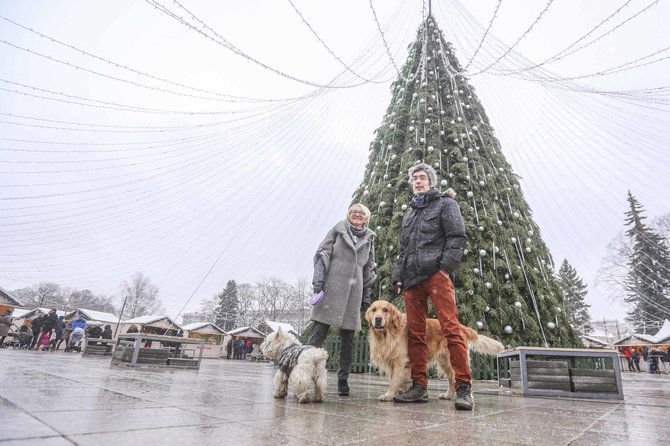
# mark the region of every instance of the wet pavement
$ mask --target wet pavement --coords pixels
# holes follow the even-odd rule
[[[377,397],[384,392],[384,380],[374,375],[351,375],[351,397],[336,396],[336,374],[329,373],[329,387],[326,402],[314,404],[298,404],[293,397],[279,401],[273,398],[272,378],[276,369],[271,364],[237,360],[204,360],[200,370],[137,369],[110,365],[110,357],[83,357],[76,353],[19,351],[2,349],[0,353],[0,445],[116,445],[344,445],[362,443],[369,445],[435,445],[439,444],[476,445],[670,445],[670,374],[627,373],[623,374],[624,401],[523,397],[500,391],[494,382],[475,382],[475,405],[473,412],[456,411],[451,401],[438,400],[437,395],[445,390],[445,381],[431,381],[429,385],[430,402],[406,405],[378,402]]]

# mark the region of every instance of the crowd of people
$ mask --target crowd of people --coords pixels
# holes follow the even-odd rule
[[[641,359],[646,365],[646,371],[653,374],[661,373],[661,368],[666,373],[670,367],[670,346],[650,346],[625,347],[620,348],[620,353],[627,361],[628,371],[641,372],[640,363]]]
[[[246,359],[247,355],[252,353],[254,349],[255,345],[249,339],[237,338],[231,338],[226,344],[226,359]]]
[[[45,315],[40,314],[30,321],[24,321],[17,331],[11,332],[12,325],[11,310],[6,311],[0,319],[0,345],[4,347],[11,345],[17,348],[44,351],[58,351],[64,343],[64,352],[79,351],[84,338],[93,339],[97,338],[112,339],[112,330],[109,324],[103,328],[98,325],[87,326],[87,322],[83,316],[69,321],[65,320],[64,316],[57,316],[57,309],[53,308]],[[5,341],[11,337],[12,341]]]

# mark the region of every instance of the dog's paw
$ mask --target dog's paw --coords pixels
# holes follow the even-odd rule
[[[453,390],[449,390],[449,391],[443,393],[438,396],[439,399],[448,400],[454,399],[453,398],[454,392]]]
[[[276,398],[281,399],[286,397],[288,393],[278,392],[274,394],[274,398]]]
[[[298,396],[297,400],[299,404],[300,403],[309,403],[313,400],[308,396],[310,395],[305,395],[307,396]]]
[[[393,401],[393,394],[389,392],[386,393],[379,396],[379,401],[385,402],[389,402]]]

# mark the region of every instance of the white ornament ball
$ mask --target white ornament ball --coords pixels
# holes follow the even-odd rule
[[[419,96],[418,95],[417,93],[413,93],[413,96],[411,97],[415,98]]]
[[[526,252],[531,252],[532,248],[531,250],[531,247],[526,247]]]
[[[468,157],[464,156],[462,159],[463,162],[467,162],[469,161]]]
[[[446,186],[448,185],[448,181],[446,179],[442,179],[444,180],[441,180],[440,184],[442,185],[440,186]]]
[[[394,129],[395,127],[395,123],[394,125],[393,123],[389,125],[390,130],[391,129]]]
[[[379,207],[382,207],[386,205],[386,202],[382,201],[379,203]]]
[[[478,329],[482,329],[484,326],[484,325],[481,321],[477,321],[476,324]]]
[[[424,122],[426,124],[430,124],[431,122],[431,120],[427,118],[426,118]]]
[[[498,220],[497,223],[500,227],[502,225],[502,221]]]
[[[512,334],[513,332],[513,330],[511,326],[508,325],[504,327],[504,332],[507,334]]]
[[[423,98],[421,98],[419,102],[421,103],[425,103],[425,99]]]
[[[463,252],[464,255],[467,255],[469,251],[467,250],[469,249],[464,249]]]
[[[457,121],[460,122],[462,122],[463,119],[461,117],[457,117]]]
[[[438,168],[440,167],[439,163],[437,162],[436,161],[433,165],[433,167]]]
[[[480,186],[485,186],[486,183],[483,181],[481,181],[479,182]]]
[[[473,193],[472,191],[468,191],[467,193],[467,197],[473,197]]]
[[[515,213],[513,214],[515,218],[519,218],[520,216],[521,215],[517,212],[513,212]]]
[[[382,289],[385,290],[386,289],[386,285],[382,285]]]
[[[453,142],[458,143],[459,141],[459,139],[457,138],[455,138],[454,137]]]
[[[392,188],[392,184],[388,183],[390,184],[387,184],[387,188]]]
[[[527,243],[531,243],[531,239],[529,238],[527,238],[526,241]]]
[[[434,147],[431,145],[432,146],[428,146],[427,149],[430,153],[431,152],[434,151]]]
[[[420,142],[423,143],[427,142],[426,141],[426,139],[422,137],[421,139],[420,137]]]
[[[485,312],[489,312],[490,311],[490,307],[488,306],[486,306],[485,311]]]
[[[492,285],[491,282],[486,282],[485,285],[486,288],[489,289],[493,286]]]
[[[482,249],[479,251],[479,255],[482,256],[486,256],[487,253],[486,250]]]
[[[381,226],[377,226],[376,229],[378,231],[379,231],[383,228]]]
[[[428,107],[427,110],[428,112],[432,112],[433,110],[433,108],[432,107]]]
[[[363,195],[368,195],[369,193],[369,191],[368,190],[364,190]]]
[[[445,115],[447,113],[443,110],[441,110],[440,113],[441,115]]]
[[[415,129],[415,127],[413,126],[411,126],[407,129],[410,131],[414,131]]]
[[[515,307],[519,309],[523,306],[522,305],[519,301],[516,301],[514,304]]]
[[[440,133],[441,136],[444,136],[445,134],[444,130],[441,130]]]
[[[404,212],[407,208],[407,205],[405,204],[404,203],[401,207],[401,208]]]
[[[510,277],[510,275],[509,274],[505,274],[504,277],[507,281]]]
[[[473,271],[476,275],[477,274],[479,273],[479,269],[478,268],[474,268]]]
[[[548,328],[553,330],[555,327],[556,326],[554,322],[548,322],[547,326]]]
[[[529,230],[528,233],[531,237],[534,233],[534,231],[533,230]]]
[[[516,243],[517,241],[518,240],[514,237],[511,238],[512,243]]]
[[[471,179],[470,175],[466,175],[465,179],[466,177],[466,180],[470,181],[469,180]]]
[[[394,153],[391,157],[392,160],[396,159],[397,157],[396,153],[395,155]]]
[[[468,290],[468,294],[470,295],[474,295],[474,291],[472,290]]]
[[[474,131],[478,131],[478,125],[477,127],[476,125],[472,127],[473,132]]]
[[[480,231],[484,231],[485,228],[483,226],[479,226],[478,229]]]
[[[494,249],[495,253],[498,253],[499,251],[499,247],[495,246]]]
[[[450,123],[450,124],[454,125],[452,124],[455,124],[455,120],[451,120]]]

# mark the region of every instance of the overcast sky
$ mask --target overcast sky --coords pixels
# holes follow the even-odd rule
[[[317,2],[278,0],[246,2],[0,2],[0,287],[14,289],[46,280],[119,297],[119,285],[139,270],[160,287],[160,297],[171,315],[198,309],[200,301],[221,290],[229,279],[249,283],[272,275],[292,282],[311,278],[313,252],[334,222],[343,218],[353,192],[362,180],[369,147],[390,99],[389,88],[424,15],[422,2],[403,0]],[[522,188],[557,266],[566,257],[588,284],[594,318],[623,318],[624,307],[608,298],[610,291],[593,284],[608,242],[622,231],[627,189],[634,193],[652,218],[668,214],[669,116],[668,95],[670,2],[560,0],[548,3],[517,0],[468,2],[434,1],[433,12],[482,101],[510,164],[521,177]]]

